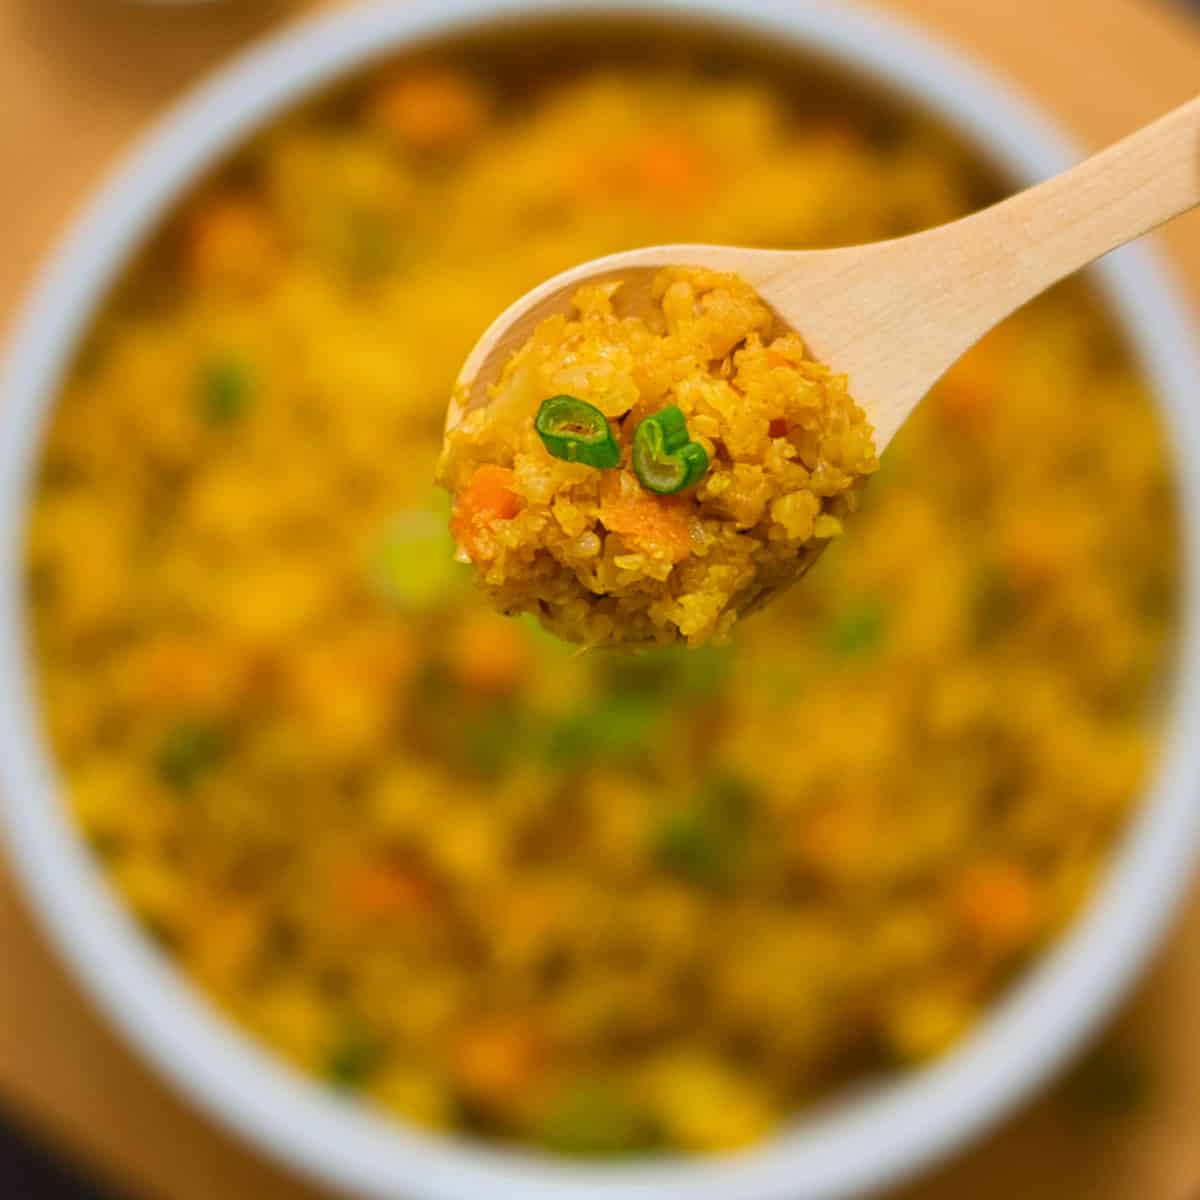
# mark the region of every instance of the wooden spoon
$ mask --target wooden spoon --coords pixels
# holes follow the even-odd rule
[[[737,273],[754,287],[785,324],[800,333],[814,357],[848,376],[851,391],[875,428],[877,450],[883,450],[933,383],[983,334],[1029,300],[1074,271],[1200,203],[1200,101],[1198,97],[1063,174],[958,221],[904,238],[826,251],[781,251],[706,245],[665,245],[615,254],[583,264],[550,279],[511,305],[487,330],[467,359],[447,415],[447,430],[455,427],[469,410],[488,403],[488,386],[541,320],[566,308],[579,285],[618,277],[626,282],[619,295],[626,306],[648,305],[650,281],[659,268],[670,265],[699,266]]]

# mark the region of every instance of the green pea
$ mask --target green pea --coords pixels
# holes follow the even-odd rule
[[[710,886],[719,886],[728,882],[741,863],[746,849],[754,799],[753,791],[746,782],[735,776],[723,773],[715,776],[703,785],[691,802],[672,811],[654,833],[652,839],[652,853],[658,864],[675,875],[694,883]]]
[[[679,647],[661,647],[633,655],[612,655],[603,663],[604,677],[613,690],[655,697],[667,703],[674,701],[702,701],[719,693],[729,675],[732,659],[729,649],[707,646],[694,649]]]
[[[214,427],[226,427],[232,425],[243,416],[252,399],[254,388],[252,378],[246,364],[239,359],[231,357],[219,357],[208,361],[202,366],[200,396],[202,413],[207,423]]]
[[[513,770],[528,752],[527,747],[530,738],[537,735],[531,727],[529,715],[517,706],[493,708],[481,716],[468,719],[464,726],[464,744],[467,759],[478,772],[491,778],[503,776]]]
[[[885,608],[876,598],[865,597],[848,603],[834,618],[828,629],[827,644],[831,653],[840,658],[857,658],[868,657],[881,649],[885,641],[887,624]]]
[[[662,708],[653,697],[619,692],[603,696],[552,725],[546,740],[546,752],[550,761],[560,766],[578,765],[599,759],[627,760],[640,758],[653,748],[662,717]]]
[[[334,252],[354,280],[365,283],[377,281],[390,273],[399,261],[401,245],[394,222],[386,214],[360,207],[349,207],[342,213],[334,234]]]
[[[334,1087],[348,1091],[359,1090],[364,1086],[379,1067],[382,1056],[382,1047],[358,1021],[348,1021],[339,1032],[326,1062],[325,1076]]]
[[[227,752],[227,739],[222,729],[213,723],[198,719],[187,719],[177,723],[168,730],[159,747],[156,764],[160,777],[176,791],[182,793],[190,791],[199,780],[218,766]]]
[[[614,1156],[648,1151],[660,1142],[659,1130],[652,1115],[625,1091],[613,1084],[591,1081],[576,1084],[557,1100],[543,1120],[539,1138],[547,1148],[564,1155],[598,1156]]]

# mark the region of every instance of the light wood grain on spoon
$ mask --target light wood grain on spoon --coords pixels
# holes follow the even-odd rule
[[[611,278],[626,279],[627,302],[635,304],[657,269],[669,265],[703,266],[737,273],[753,285],[785,324],[802,334],[813,356],[849,376],[851,390],[876,429],[876,446],[881,452],[935,381],[988,330],[1048,287],[1119,246],[1200,204],[1200,101],[1200,96],[1064,173],[957,222],[901,239],[824,251],[779,251],[705,245],[671,245],[645,248],[597,259],[557,276],[523,296],[492,324],[469,355],[459,379],[460,389],[447,414],[447,429],[455,427],[469,410],[487,403],[487,387],[541,319],[566,309],[580,284]]]

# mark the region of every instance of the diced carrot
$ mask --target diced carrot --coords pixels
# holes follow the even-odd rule
[[[988,389],[960,384],[948,380],[939,393],[941,412],[948,421],[963,432],[975,435],[983,433],[991,420],[994,402],[993,393]]]
[[[840,795],[836,801],[811,814],[797,826],[790,840],[793,861],[831,882],[850,887],[868,876],[873,867],[877,868],[879,853],[877,831],[879,827],[879,803],[873,795]]]
[[[247,658],[229,647],[168,633],[151,640],[128,657],[128,680],[131,690],[141,702],[175,708],[221,709],[237,702],[254,665]]]
[[[348,638],[344,653],[363,677],[391,687],[409,680],[416,672],[421,660],[420,648],[409,628],[394,623],[388,628],[365,628],[357,630]]]
[[[678,203],[695,201],[703,190],[708,174],[702,154],[696,144],[684,134],[663,131],[648,137],[638,145],[635,155],[636,177],[642,188],[653,197]]]
[[[261,204],[248,197],[227,194],[212,198],[195,211],[186,230],[186,253],[191,270],[199,281],[206,284],[239,288],[254,288],[267,279],[278,258],[278,245],[267,214]]]
[[[457,495],[450,523],[450,530],[458,544],[474,562],[487,561],[495,555],[492,533],[496,523],[513,519],[522,509],[522,501],[515,489],[515,473],[510,469],[486,463],[476,470],[465,488]]]
[[[1034,883],[1026,869],[1015,863],[999,860],[977,863],[967,869],[959,881],[956,900],[959,918],[970,934],[981,942],[985,948],[1007,952],[1024,946],[1035,933],[1038,921],[1038,902]]]
[[[420,871],[404,864],[392,861],[372,861],[352,864],[335,875],[333,885],[335,902],[341,911],[354,918],[364,920],[400,919],[425,915],[432,909],[434,902],[433,890],[429,881]]]
[[[713,175],[698,146],[685,134],[672,131],[659,131],[614,145],[606,152],[588,146],[564,178],[563,186],[572,203],[589,208],[640,202],[673,209],[693,206],[704,198]]]
[[[600,516],[605,528],[621,536],[633,549],[676,564],[686,559],[693,552],[686,502],[656,495],[641,488],[632,474],[625,472],[609,472],[604,481]]]
[[[528,663],[527,644],[524,635],[519,627],[501,617],[483,614],[466,622],[455,631],[449,644],[449,666],[456,680],[468,690],[480,694],[501,694],[513,691],[524,677]]]
[[[993,423],[995,408],[1003,396],[1004,365],[1009,352],[1009,338],[1003,331],[997,330],[990,334],[967,355],[952,366],[937,388],[936,393],[943,418],[961,432],[973,437],[984,436]]]
[[[784,418],[775,418],[770,421],[769,426],[769,435],[773,438],[785,437],[788,433],[789,425],[788,421]]]
[[[456,1083],[473,1101],[498,1108],[509,1107],[529,1085],[536,1075],[538,1056],[537,1040],[531,1028],[525,1023],[513,1020],[484,1022],[463,1032],[456,1045],[452,1069]]]
[[[449,69],[425,68],[410,71],[383,86],[376,96],[373,107],[379,125],[404,146],[424,152],[441,152],[458,148],[479,134],[486,121],[488,108],[485,97],[479,87],[466,75]]]

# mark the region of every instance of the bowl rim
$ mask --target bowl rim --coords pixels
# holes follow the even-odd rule
[[[1062,169],[1079,156],[1053,123],[961,52],[943,46],[895,17],[825,0],[759,0],[752,10],[735,0],[420,0],[340,8],[305,19],[245,51],[169,110],[125,157],[63,236],[13,325],[0,381],[0,680],[0,829],[15,875],[52,942],[109,1020],[176,1088],[227,1128],[314,1180],[382,1200],[401,1194],[419,1200],[778,1200],[833,1200],[897,1183],[981,1133],[1044,1082],[1110,1010],[1146,964],[1189,880],[1200,835],[1200,810],[1193,793],[1200,762],[1200,474],[1178,467],[1200,455],[1200,357],[1186,306],[1169,273],[1147,245],[1127,247],[1098,266],[1097,279],[1154,388],[1176,455],[1183,552],[1181,622],[1171,720],[1152,783],[1099,888],[1074,924],[954,1051],[929,1067],[802,1115],[776,1137],[739,1155],[718,1159],[663,1158],[613,1165],[565,1164],[535,1154],[422,1133],[338,1096],[289,1067],[237,1029],[148,944],[95,867],[67,812],[37,717],[22,568],[30,490],[41,430],[80,334],[134,248],[201,173],[295,101],[408,45],[508,20],[605,14],[723,25],[776,38],[889,86],[956,130],[1020,180],[1030,182]]]

